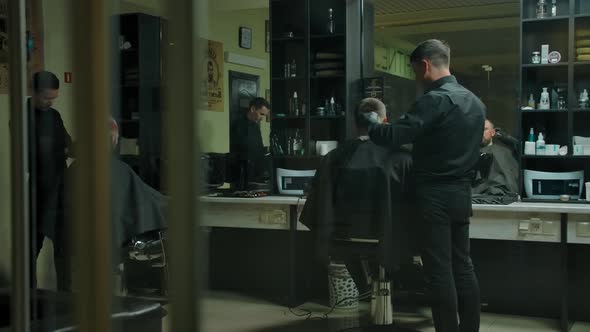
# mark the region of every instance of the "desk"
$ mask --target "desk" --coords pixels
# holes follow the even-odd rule
[[[473,215],[471,219],[470,238],[477,239],[544,242],[561,244],[560,261],[562,297],[561,302],[561,331],[567,331],[569,326],[568,311],[568,272],[567,268],[568,250],[567,243],[590,244],[590,204],[566,203],[542,203],[516,202],[509,205],[473,205]],[[284,230],[290,232],[288,247],[289,275],[294,276],[296,272],[296,254],[295,245],[297,232],[310,230],[298,221],[298,216],[306,200],[298,197],[270,196],[259,198],[230,198],[202,197],[201,201],[205,204],[205,210],[201,226]],[[294,278],[289,279],[289,305],[295,305],[295,285]],[[531,217],[538,220],[531,221]]]

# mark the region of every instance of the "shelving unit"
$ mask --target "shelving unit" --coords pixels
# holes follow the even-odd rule
[[[271,134],[276,136],[284,151],[288,152],[288,139],[297,131],[303,142],[303,152],[296,155],[279,155],[273,152],[273,177],[277,168],[298,169],[317,169],[321,160],[315,149],[315,142],[328,140],[342,142],[351,136],[347,122],[352,109],[349,105],[349,83],[361,77],[353,77],[349,70],[351,66],[360,66],[358,59],[350,59],[347,54],[347,47],[358,47],[360,57],[360,38],[352,40],[347,20],[354,15],[361,16],[360,7],[357,12],[343,0],[314,1],[310,0],[271,0],[270,5],[271,51],[271,87],[272,105]],[[317,107],[325,107],[333,96],[338,107],[335,114],[331,115],[326,108],[323,116],[318,116]],[[305,109],[305,114],[290,114],[291,97],[297,92],[300,110]],[[328,32],[327,28],[329,8],[333,9],[335,28],[333,33]],[[285,67],[294,60],[296,65],[296,77],[286,77]]]
[[[535,137],[541,131],[545,137],[546,144],[557,144],[568,147],[568,156],[547,156],[521,155],[520,159],[521,175],[521,196],[526,200],[524,189],[524,170],[528,169],[540,171],[555,172],[585,171],[585,182],[590,180],[590,156],[582,155],[573,155],[573,136],[590,136],[590,109],[579,109],[578,99],[579,93],[584,89],[590,90],[590,61],[581,61],[576,58],[576,41],[581,38],[576,36],[584,29],[589,30],[588,37],[583,38],[590,40],[590,1],[580,0],[572,0],[558,1],[558,17],[536,18],[535,6],[538,0],[521,0],[521,57],[520,106],[527,106],[530,94],[533,94],[535,101],[539,102],[540,95],[543,87],[547,87],[550,94],[552,89],[562,89],[562,96],[567,100],[567,108],[560,110],[554,108],[547,110],[518,110],[522,138],[527,139],[531,127],[535,132]],[[562,57],[558,64],[532,64],[531,57],[533,51],[541,51],[541,44],[549,44],[549,51],[559,51]]]
[[[129,164],[148,185],[160,190],[160,161],[161,151],[160,142],[161,138],[160,99],[161,75],[161,51],[163,20],[161,18],[143,14],[123,14],[115,17],[120,28],[120,33],[112,39],[117,42],[117,50],[120,37],[131,44],[131,48],[119,50],[119,60],[116,64],[120,73],[118,80],[118,88],[115,92],[120,103],[120,110],[114,115],[119,124],[121,138],[137,140],[139,155],[131,154],[121,156],[121,160]]]

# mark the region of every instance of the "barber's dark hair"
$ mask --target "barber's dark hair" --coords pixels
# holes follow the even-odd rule
[[[250,109],[253,107],[257,110],[262,108],[263,107],[270,109],[270,106],[269,102],[265,99],[261,97],[256,97],[250,101],[249,108]]]
[[[437,39],[431,39],[422,42],[417,46],[410,56],[410,60],[412,63],[416,63],[420,62],[425,59],[429,60],[435,67],[448,67],[450,63],[451,54],[451,50],[449,45],[445,42]]]
[[[370,124],[366,118],[360,115],[366,113],[375,112],[381,117],[386,117],[386,107],[383,102],[378,99],[374,98],[365,98],[360,102],[358,107],[356,111],[355,117],[357,126],[361,128],[367,128]]]
[[[32,82],[34,91],[39,92],[46,89],[50,89],[55,90],[59,89],[60,82],[56,75],[50,72],[46,71],[41,71],[33,74],[33,78]]]

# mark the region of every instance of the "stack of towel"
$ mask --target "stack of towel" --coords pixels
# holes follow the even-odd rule
[[[576,49],[576,61],[590,61],[590,28],[582,28],[577,30],[575,34],[576,38],[576,43],[575,41]]]
[[[344,75],[345,71],[344,69],[345,65],[344,60],[345,58],[343,54],[339,53],[331,53],[319,52],[315,54],[313,67],[314,75],[317,76],[324,77]]]
[[[573,137],[574,151],[573,155],[590,155],[590,137],[575,136]]]

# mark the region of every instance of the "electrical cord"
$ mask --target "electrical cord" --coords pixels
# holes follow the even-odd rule
[[[336,307],[344,302],[352,300],[361,300],[366,299],[370,297],[374,294],[377,294],[372,291],[368,291],[355,297],[348,297],[340,300],[332,305],[330,309],[325,313],[318,316],[314,316],[312,312],[306,309],[288,308],[291,313],[298,317],[306,317],[305,320],[321,320],[328,319],[330,314],[334,311]],[[305,313],[295,313],[294,309],[300,310]]]

